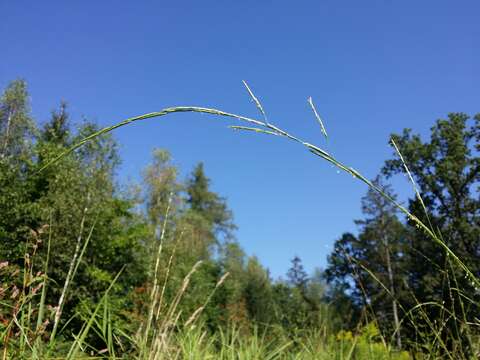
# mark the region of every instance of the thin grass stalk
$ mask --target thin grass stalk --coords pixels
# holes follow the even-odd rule
[[[366,178],[356,170],[342,163],[322,149],[298,138],[270,123],[263,122],[247,117],[223,111],[218,109],[190,106],[169,107],[157,112],[153,112],[134,117],[129,118],[114,125],[102,129],[86,137],[48,162],[40,168],[40,172],[47,168],[86,143],[100,136],[116,129],[130,124],[134,122],[164,116],[175,113],[193,112],[194,113],[205,113],[234,119],[247,122],[260,127],[255,131],[268,133],[267,131],[273,132],[277,135],[285,137],[302,145],[309,151],[315,155],[320,157],[345,172],[364,183],[389,201],[411,220],[441,247],[446,251],[466,274],[469,278],[471,282],[480,288],[480,281],[461,260],[431,229],[399,203]],[[268,129],[263,131],[262,127]]]
[[[425,215],[429,224],[430,228],[433,232],[433,225],[432,225],[428,211],[421,195],[418,189],[418,187],[416,183],[402,154],[393,138],[391,138],[391,142],[394,148],[402,163],[410,182],[412,185],[415,194],[421,205]]]
[[[455,287],[451,287],[450,290],[456,292],[459,299],[460,308],[462,313],[463,323],[467,325],[466,328],[466,336],[470,349],[474,349],[473,341],[470,332],[467,330],[469,329],[467,316],[461,294],[459,291],[459,285],[456,276],[454,275],[453,278],[455,283]],[[455,274],[454,272],[453,265],[452,265],[450,260],[448,258],[448,263],[450,267],[452,274]],[[475,303],[472,299],[471,304],[475,304]]]
[[[157,112],[153,112],[129,118],[120,122],[120,123],[104,128],[91,134],[61,153],[56,157],[49,161],[41,167],[40,166],[39,172],[41,172],[75,150],[97,137],[134,122],[164,116],[175,113],[191,112],[200,113],[204,113],[226,117],[245,121],[258,126],[263,126],[264,123],[254,119],[230,113],[215,109],[191,106],[180,106],[178,107],[170,107]]]
[[[198,261],[192,268],[189,273],[185,277],[181,287],[174,298],[166,314],[164,319],[158,328],[151,345],[149,347],[149,352],[148,359],[155,360],[159,359],[159,355],[164,351],[168,350],[168,342],[170,334],[170,330],[177,324],[182,312],[177,310],[178,305],[190,282],[191,277],[202,263],[202,261]],[[148,348],[145,346],[141,351],[143,356],[145,356],[145,350]]]
[[[31,351],[32,350],[32,346],[28,340],[28,335],[26,332],[27,329],[23,323],[22,324],[20,319],[20,322],[15,314],[13,320],[14,324],[17,325],[18,328],[21,335],[20,339],[24,342],[20,344],[20,352],[21,356],[24,354],[25,350],[25,345],[29,347]]]
[[[33,291],[32,287],[34,280],[33,270],[34,266],[34,261],[39,242],[39,233],[34,230],[31,230],[31,234],[34,242],[32,254],[29,253],[29,239],[26,243],[26,250],[24,256],[24,263],[23,280],[21,296],[21,303],[20,320],[17,324],[22,335],[20,339],[20,356],[23,357],[27,346],[32,350],[28,337],[31,326],[32,305]]]
[[[315,117],[320,125],[321,131],[325,138],[328,140],[328,136],[323,122],[319,114],[318,113],[316,108],[313,102],[312,97],[309,97],[307,101],[309,104],[313,112]]]
[[[11,335],[12,329],[14,324],[13,319],[8,323],[8,324],[5,330],[4,340],[3,343],[2,360],[6,360],[7,359],[8,351],[8,347]],[[16,310],[16,308],[15,306],[12,310],[12,315],[14,315]]]
[[[81,250],[77,257],[77,259],[74,263],[73,258],[70,264],[71,267],[74,264],[73,270],[69,279],[69,282],[72,282],[77,272],[82,259],[90,241],[92,237],[96,224],[96,218],[89,231]],[[55,337],[59,330],[54,327],[50,336],[47,353],[48,355],[55,345]],[[60,331],[61,333],[65,329],[69,322],[73,320],[75,316],[70,319],[67,322]],[[68,290],[68,286],[65,286],[66,282],[64,284],[65,295]],[[57,312],[59,308],[57,304]],[[53,330],[58,330],[54,332]],[[68,279],[68,273],[67,276]],[[62,293],[63,295],[63,290]]]
[[[159,318],[161,310],[163,306],[163,302],[168,281],[173,261],[173,259],[176,253],[177,243],[178,243],[176,240],[171,254],[172,255],[170,255],[165,274],[165,278],[163,282],[162,290],[159,297],[159,303],[157,307],[157,310],[155,320],[158,323]],[[178,240],[180,242],[183,237],[183,231],[181,231]]]
[[[8,347],[14,326],[18,327],[20,333],[19,348],[19,355],[23,357],[27,346],[32,351],[32,346],[28,338],[29,334],[32,309],[32,304],[33,292],[32,285],[34,281],[33,272],[33,260],[39,243],[38,236],[39,234],[32,229],[33,237],[37,239],[36,243],[34,245],[34,250],[31,256],[28,252],[29,244],[29,239],[26,240],[26,247],[24,257],[24,264],[22,284],[22,288],[17,295],[18,299],[14,306],[12,306],[12,318],[9,322],[5,330],[3,346],[3,359],[6,359],[8,352]]]
[[[74,270],[71,279],[72,282],[77,273],[82,260],[89,243],[90,242],[93,235],[94,230],[96,226],[97,221],[96,217],[90,229],[87,237],[84,243],[81,251],[76,262]]]
[[[75,263],[73,272],[72,273],[70,279],[70,283],[74,278],[77,272],[82,259],[88,245],[93,234],[96,223],[96,219],[95,221],[91,227],[87,237],[79,254]],[[50,354],[51,351],[55,345],[55,337],[57,333],[56,331],[54,334],[52,330],[48,346],[48,350],[47,354]],[[71,318],[70,318],[60,331],[60,334],[67,326],[75,317],[75,316]]]
[[[142,345],[141,346],[142,352],[146,350],[155,310],[156,305],[157,301],[157,297],[159,288],[158,283],[158,271],[165,237],[167,224],[172,198],[172,193],[169,198],[165,214],[160,237],[159,242],[158,249],[155,260],[154,274],[154,283],[151,291],[150,298],[150,307],[148,316],[143,337]]]
[[[39,306],[39,310],[37,320],[36,328],[36,332],[38,332],[43,323],[43,321],[45,310],[45,304],[47,289],[48,272],[48,268],[50,256],[52,233],[51,226],[49,226],[49,235],[47,244],[47,248],[46,261],[45,261],[43,277],[44,278]]]
[[[264,119],[264,123],[263,124],[264,126],[268,126],[268,122],[267,117],[262,105],[258,99],[254,94],[245,80],[242,80],[243,83],[249,95]]]
[[[452,339],[454,342],[459,341],[461,344],[460,331],[457,325],[462,322],[461,321],[457,316],[456,309],[456,303],[454,297],[453,298],[452,286],[451,286],[449,273],[450,272],[446,271],[446,280],[449,300],[450,300],[451,311],[455,320],[453,324],[454,328],[455,334],[453,334]],[[449,259],[447,257],[445,267],[449,263],[450,263]],[[464,354],[462,350],[462,358],[464,358]],[[453,349],[454,354],[455,353],[455,349]],[[452,275],[455,276],[454,272]],[[456,337],[458,339],[455,339],[455,335]]]
[[[38,359],[38,352],[41,345],[41,341],[40,337],[41,335],[44,318],[45,310],[46,293],[47,293],[48,268],[50,256],[51,243],[52,235],[52,217],[50,213],[49,235],[48,237],[46,258],[44,266],[43,279],[43,283],[39,306],[36,326],[35,331],[35,335],[36,337],[32,353],[32,359]]]
[[[51,161],[42,166],[41,171],[62,158],[87,142],[110,131],[137,121],[163,116],[178,112],[186,112],[205,113],[244,121],[258,127],[252,127],[232,126],[237,130],[246,130],[273,135],[285,137],[300,144],[313,154],[332,164],[339,169],[351,175],[365,184],[390,202],[404,214],[421,230],[446,252],[447,257],[450,257],[457,266],[466,274],[473,286],[480,287],[480,281],[454,252],[449,247],[441,237],[432,227],[427,210],[419,193],[418,189],[398,147],[392,139],[392,143],[404,166],[414,187],[415,193],[420,202],[427,217],[428,226],[394,199],[387,194],[356,170],[339,161],[323,149],[300,139],[266,121],[266,116],[264,122],[215,109],[199,107],[191,107],[183,106],[179,107],[167,108],[160,111],[146,114],[130,118],[112,126],[102,129],[97,132],[92,134],[70,148]],[[258,108],[261,109],[261,114],[265,116],[262,105],[258,106],[259,102],[245,83],[246,87]]]
[[[366,291],[356,266],[358,264],[355,259],[348,255],[343,247],[341,249],[349,264],[352,268],[354,277],[358,283],[359,286],[362,293],[363,298],[364,302],[365,316],[367,323],[368,321],[368,314],[367,310],[371,312],[372,317],[372,321],[377,322],[377,317],[374,310],[368,297],[367,291]],[[382,341],[385,342],[385,341],[382,335]]]
[[[54,323],[50,339],[51,344],[55,338],[59,323],[62,312],[62,310],[68,288],[74,271],[78,256],[81,250],[81,242],[82,242],[84,226],[88,209],[85,205],[83,212],[80,224],[79,234],[77,240],[74,255],[70,263],[68,272],[65,281],[58,304],[56,308],[54,319]]]
[[[21,301],[21,309],[19,322],[16,316],[14,316],[14,320],[22,335],[20,338],[20,356],[24,357],[23,356],[25,349],[25,339],[28,343],[28,338],[24,331],[27,327],[25,323],[25,313],[24,308],[26,304],[27,308],[27,314],[31,311],[30,304],[27,300],[27,295],[26,291],[29,281],[31,270],[30,258],[28,250],[29,239],[26,243],[26,248],[24,256],[24,267],[23,275],[22,290],[20,295]]]

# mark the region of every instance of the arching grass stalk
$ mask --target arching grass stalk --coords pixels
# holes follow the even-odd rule
[[[365,184],[390,202],[403,213],[442,248],[466,274],[473,285],[480,288],[480,281],[461,260],[430,227],[425,224],[416,216],[355,169],[339,161],[333,156],[321,148],[305,141],[295,136],[267,121],[264,109],[260,102],[245,82],[244,83],[248,92],[265,121],[258,120],[212,108],[189,106],[169,107],[157,112],[153,112],[134,117],[129,118],[111,126],[102,129],[86,137],[41,167],[40,172],[50,166],[88,142],[102,135],[110,132],[116,129],[138,121],[161,117],[175,113],[204,113],[239,120],[254,126],[240,126],[234,125],[229,127],[235,130],[249,131],[283,137],[295,142],[305,147],[308,151],[332,164],[341,170],[349,174],[354,178],[359,180]],[[308,101],[314,110],[315,116],[320,123],[323,130],[325,129],[323,121],[319,120],[318,114],[313,106],[313,101]],[[392,143],[396,149],[408,173],[408,169],[398,148],[395,143]],[[415,187],[417,197],[420,195]]]

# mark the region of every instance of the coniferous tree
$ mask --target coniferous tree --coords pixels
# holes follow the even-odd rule
[[[402,347],[400,324],[401,314],[399,308],[399,299],[403,294],[403,258],[407,241],[404,227],[397,217],[397,211],[395,207],[375,190],[369,189],[366,196],[362,198],[362,211],[365,218],[356,222],[360,229],[357,238],[351,234],[345,234],[335,243],[334,250],[328,259],[329,265],[326,271],[326,278],[333,286],[336,296],[341,299],[347,296],[352,298],[356,313],[355,319],[363,312],[367,316],[366,320],[374,320],[381,326],[381,330],[390,334],[395,333],[397,347]],[[396,198],[390,188],[382,183],[378,176],[374,181],[375,185],[392,198]]]
[[[365,259],[366,249],[362,245],[357,237],[350,233],[344,233],[340,238],[335,241],[333,250],[328,257],[328,265],[325,271],[325,277],[330,286],[330,297],[334,294],[341,297],[346,296],[350,299],[353,308],[357,314],[354,317],[354,322],[358,322],[358,314],[362,308],[366,307],[367,301],[366,295],[362,289],[364,278],[364,274],[360,272],[356,262],[361,259]]]
[[[301,259],[296,255],[291,261],[292,264],[290,268],[287,273],[287,277],[291,285],[299,289],[300,291],[305,292],[307,287],[308,280],[308,276],[303,266]]]
[[[365,219],[355,221],[360,227],[361,234],[359,236],[363,244],[369,247],[366,254],[365,267],[374,273],[378,280],[374,280],[373,286],[367,287],[366,291],[370,293],[376,292],[374,307],[376,308],[377,320],[380,319],[384,328],[393,323],[393,328],[389,331],[395,334],[397,348],[402,348],[400,321],[400,312],[398,299],[401,294],[403,280],[402,274],[403,255],[406,249],[406,233],[403,225],[397,217],[397,209],[392,203],[373,189],[369,189],[362,199],[362,209]],[[377,177],[373,182],[380,189],[394,199],[396,198],[390,187],[382,182],[381,178]],[[388,294],[383,290],[388,288]],[[372,282],[368,280],[367,284]]]
[[[232,236],[232,232],[236,227],[233,223],[233,216],[231,212],[227,207],[225,199],[210,190],[210,181],[205,175],[203,163],[199,163],[194,169],[190,177],[187,181],[186,189],[187,195],[187,202],[191,210],[196,214],[200,214],[211,228],[211,237],[214,238],[220,235],[228,239]]]

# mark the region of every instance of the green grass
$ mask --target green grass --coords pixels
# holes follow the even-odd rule
[[[143,326],[137,334],[122,334],[123,342],[130,341],[130,352],[126,354],[118,332],[109,323],[108,293],[113,283],[85,322],[83,328],[72,343],[57,344],[58,319],[63,305],[62,297],[59,301],[53,332],[44,334],[45,293],[47,285],[47,268],[41,277],[37,279],[33,276],[32,267],[23,270],[24,278],[24,289],[19,291],[18,299],[11,310],[11,318],[7,325],[1,328],[0,337],[3,344],[2,359],[16,358],[53,359],[61,353],[64,359],[75,359],[88,358],[89,354],[112,358],[155,359],[343,359],[411,359],[410,354],[393,350],[387,341],[381,337],[373,322],[355,333],[347,332],[333,333],[331,328],[294,337],[287,332],[276,329],[262,331],[254,329],[248,334],[242,334],[234,326],[211,335],[197,320],[205,305],[200,306],[190,317],[186,324],[178,324],[179,314],[178,305],[189,283],[190,276],[196,269],[196,265],[185,278],[172,303],[165,305],[162,288],[166,287],[153,278],[148,315]],[[245,82],[244,84],[264,120],[258,120],[215,109],[196,107],[175,107],[130,118],[90,135],[42,167],[41,171],[97,137],[132,123],[182,112],[205,113],[228,119],[242,121],[249,126],[231,125],[232,130],[249,131],[293,141],[314,155],[333,165],[380,194],[393,204],[422,230],[449,255],[450,266],[459,267],[474,285],[480,287],[480,281],[450,249],[437,231],[426,224],[356,170],[340,161],[321,147],[308,143],[268,121],[263,106]],[[419,344],[418,349],[413,348],[417,358],[431,359],[441,357],[455,359],[474,358],[467,355],[472,353],[460,348],[452,352],[440,335],[444,321],[453,319],[460,326],[475,326],[474,319],[462,319],[460,314],[451,314],[445,309],[445,319],[426,319],[433,338],[430,344]],[[423,309],[428,306],[443,306],[436,303],[418,303],[411,309],[404,309],[406,316],[401,322],[409,321],[415,323],[415,319],[426,315]],[[88,241],[88,237],[82,248],[80,238],[64,287],[64,293],[68,291],[69,282],[75,273]],[[87,335],[92,331],[103,337],[107,345],[107,349],[92,349],[86,342]],[[423,201],[397,145],[392,141],[410,179],[416,195],[423,206]],[[322,133],[327,137],[326,129],[310,98],[309,102]],[[38,282],[42,291],[38,293],[25,293],[26,283]],[[470,349],[476,349],[478,341],[468,330]],[[162,254],[162,242],[160,242],[156,258],[155,275],[158,268],[159,258]],[[474,301],[464,299],[467,306],[479,306]],[[41,340],[46,334],[49,340]]]

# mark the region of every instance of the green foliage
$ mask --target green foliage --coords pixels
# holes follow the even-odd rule
[[[297,255],[292,260],[292,267],[288,270],[287,275],[290,284],[298,289],[302,292],[306,291],[308,276],[303,267],[301,260]]]
[[[252,334],[247,336],[241,334],[237,328],[231,327],[221,330],[217,335],[208,336],[200,326],[185,332],[178,333],[167,354],[159,359],[170,358],[195,359],[248,360],[252,359],[259,360],[273,359],[284,360],[300,359],[305,360],[321,360],[374,359],[407,360],[412,359],[407,352],[397,352],[382,344],[378,339],[378,329],[370,325],[362,329],[360,333],[355,335],[350,332],[342,332],[334,336],[326,336],[316,332],[311,332],[297,339],[296,347],[285,332],[272,329],[266,331],[254,330]]]
[[[325,151],[290,134],[268,122],[260,102],[244,83],[265,121],[260,121],[212,109],[193,107],[169,108],[129,119],[103,130],[87,120],[74,128],[64,102],[39,131],[30,115],[28,93],[25,82],[17,79],[8,86],[0,100],[0,275],[0,336],[3,346],[3,358],[48,358],[54,354],[73,359],[85,354],[144,359],[190,358],[197,359],[407,359],[411,356],[399,349],[409,349],[417,357],[471,358],[478,355],[478,311],[479,257],[478,201],[480,114],[471,125],[465,114],[450,114],[448,120],[439,120],[432,130],[430,142],[424,142],[409,130],[392,139],[400,159],[388,160],[383,171],[388,177],[406,170],[419,187],[407,210],[379,178],[370,182],[357,171],[341,163]],[[183,111],[214,114],[247,122],[259,128],[233,126],[238,130],[249,130],[290,139],[366,184],[370,188],[362,201],[363,219],[357,221],[359,235],[345,234],[337,241],[324,276],[319,269],[310,277],[304,270],[299,257],[294,258],[286,280],[273,280],[255,256],[247,256],[234,237],[233,215],[224,198],[212,191],[202,162],[195,167],[186,181],[181,181],[167,151],[155,149],[151,165],[144,172],[143,190],[133,195],[120,189],[113,178],[120,159],[110,131],[136,121]],[[310,99],[310,104],[326,138],[325,127]],[[404,223],[397,212],[407,215]]]
[[[32,140],[36,130],[35,126],[30,114],[29,97],[27,89],[27,83],[23,80],[15,80],[9,84],[3,93],[0,99],[0,161],[16,162],[29,155],[29,151],[31,150]]]
[[[273,302],[273,297],[269,275],[261,265],[256,257],[249,257],[246,269],[246,286],[244,291],[246,307],[250,317],[260,324],[269,324],[273,318],[272,306]]]
[[[186,184],[187,202],[191,211],[201,215],[211,229],[211,237],[222,235],[228,239],[232,237],[232,232],[236,227],[233,223],[233,216],[231,212],[227,207],[225,200],[213,192],[209,191],[209,186],[210,180],[205,176],[203,163],[199,163],[194,169]]]
[[[480,274],[478,249],[480,245],[479,215],[478,182],[480,174],[480,159],[478,155],[480,135],[480,114],[471,119],[464,113],[450,113],[447,119],[438,120],[432,128],[429,141],[424,141],[409,129],[404,130],[403,135],[393,135],[394,140],[402,150],[403,157],[408,166],[422,196],[423,205],[419,197],[410,200],[409,208],[411,212],[417,214],[422,221],[431,225],[451,251],[457,255],[477,278]],[[472,278],[464,276],[463,271],[450,257],[431,242],[426,240],[426,235],[408,220],[408,239],[409,245],[404,251],[406,282],[416,301],[406,301],[406,307],[419,303],[430,302],[443,306],[429,306],[424,308],[426,319],[441,319],[446,325],[438,331],[447,348],[459,343],[464,343],[463,350],[472,347],[470,327],[463,325],[480,315],[478,305],[479,295]],[[384,172],[389,176],[403,171],[402,165],[397,159],[386,161]],[[426,330],[430,327],[425,319],[418,319],[415,326]],[[455,314],[456,320],[446,318],[445,313]],[[421,330],[429,339],[428,331]]]
[[[117,309],[125,314],[131,306],[130,293],[146,279],[147,264],[143,262],[146,250],[142,243],[146,234],[144,220],[134,212],[135,203],[124,196],[116,193],[113,175],[118,162],[115,143],[110,136],[99,138],[89,144],[74,155],[42,172],[38,171],[42,164],[49,161],[79,139],[96,130],[96,125],[86,122],[80,125],[77,131],[72,131],[66,106],[62,104],[59,111],[52,112],[52,117],[41,131],[37,131],[29,114],[28,95],[24,81],[15,81],[7,88],[0,103],[1,115],[0,137],[2,149],[0,163],[2,170],[0,174],[0,258],[22,269],[29,267],[24,254],[32,254],[31,246],[35,246],[35,261],[31,266],[31,272],[48,271],[48,283],[43,304],[52,307],[47,316],[54,323],[53,316],[59,307],[62,313],[58,329],[68,322],[70,327],[61,334],[66,339],[82,327],[81,316],[89,311],[85,304],[95,305],[121,268],[128,262],[129,267],[116,285],[114,291],[117,297]],[[49,246],[55,255],[51,257],[47,268],[46,228],[49,229]],[[11,316],[2,308],[0,314],[7,319]],[[28,285],[24,290],[27,294],[34,285]],[[85,253],[79,253],[89,239]],[[32,243],[32,235],[39,239]]]
[[[355,221],[360,230],[359,235],[345,234],[335,242],[334,249],[328,258],[329,266],[326,270],[326,278],[332,284],[334,289],[330,295],[333,301],[351,298],[354,314],[349,325],[354,326],[359,320],[364,309],[366,320],[375,320],[380,323],[383,331],[390,337],[394,333],[399,336],[400,319],[404,316],[398,303],[398,299],[403,297],[406,290],[403,285],[404,261],[404,255],[407,250],[406,232],[404,227],[397,217],[397,210],[393,205],[377,192],[370,189],[362,200],[362,209],[365,219]],[[396,198],[390,188],[386,186],[377,178],[373,183],[391,197]],[[399,337],[396,345],[401,346]]]

